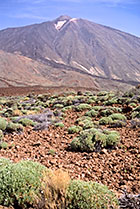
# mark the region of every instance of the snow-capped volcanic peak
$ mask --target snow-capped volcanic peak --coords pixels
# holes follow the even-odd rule
[[[72,18],[68,21],[72,22],[76,22],[77,20],[77,18]]]
[[[59,21],[55,24],[55,28],[58,30],[60,30],[63,25],[68,21],[66,20],[61,20],[63,21]]]

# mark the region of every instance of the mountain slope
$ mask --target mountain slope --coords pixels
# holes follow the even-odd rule
[[[88,75],[81,74],[81,73],[69,70],[61,69],[59,72],[57,68],[53,68],[48,65],[42,63],[21,55],[17,55],[0,50],[0,87],[19,86],[32,86],[36,85],[47,86],[60,86],[64,85],[69,86],[75,86],[88,87],[88,85],[93,87],[94,88],[98,88],[98,85],[94,78]]]
[[[62,70],[63,69],[76,71],[79,69],[84,72],[94,75],[106,78],[113,79],[128,81],[135,81],[140,82],[140,38],[134,36],[120,31],[85,20],[81,19],[72,18],[67,16],[61,16],[55,20],[33,25],[17,28],[13,28],[7,29],[0,31],[0,49],[9,52],[23,55],[33,59],[41,62],[48,66]]]

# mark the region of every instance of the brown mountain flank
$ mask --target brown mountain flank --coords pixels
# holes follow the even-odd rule
[[[6,52],[9,52],[13,54],[4,54],[7,56],[2,56],[3,51],[0,54],[3,58],[0,61],[0,71],[5,73],[4,78],[12,80],[13,75],[15,80],[26,85],[57,85],[84,86],[89,87],[93,86],[100,87],[109,86],[111,81],[115,86],[119,85],[118,81],[124,82],[132,85],[140,83],[140,38],[134,36],[112,28],[101,25],[79,18],[72,18],[68,16],[60,16],[60,17],[52,21],[22,27],[5,29],[0,31],[0,49]],[[16,69],[18,69],[18,75],[14,76]],[[14,68],[10,63],[14,62]],[[14,85],[18,85],[15,81]],[[5,62],[9,64],[4,64]]]

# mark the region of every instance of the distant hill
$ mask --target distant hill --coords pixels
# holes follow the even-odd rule
[[[52,21],[16,28],[10,28],[0,31],[0,49],[4,51],[3,53],[1,50],[0,57],[5,51],[11,53],[3,55],[3,63],[0,58],[0,72],[5,70],[5,77],[9,78],[10,74],[6,75],[6,71],[11,73],[11,77],[15,71],[14,66],[18,71],[18,76],[22,75],[20,81],[26,84],[44,83],[42,79],[46,79],[48,85],[60,84],[71,85],[83,85],[87,86],[92,85],[97,87],[104,86],[100,82],[102,78],[107,83],[108,78],[108,86],[112,82],[120,81],[131,84],[136,84],[140,82],[140,38],[134,36],[115,29],[94,23],[87,20],[74,18],[67,16],[60,16],[60,17]],[[20,66],[16,64],[12,67],[8,65],[3,68],[4,59],[9,59],[13,56],[12,60],[19,60]],[[29,82],[29,77],[31,78],[32,82]],[[29,72],[30,76],[24,76],[28,74]],[[36,69],[38,73],[35,73]]]
[[[97,83],[94,78],[89,75],[85,75],[78,72],[69,70],[69,71],[66,70],[61,68],[60,72],[57,68],[53,68],[48,65],[42,63],[34,60],[25,56],[12,54],[13,53],[8,53],[1,50],[0,51],[0,87],[19,86],[32,86],[36,85],[47,86],[63,86],[61,85],[70,86],[74,86],[74,87],[78,86],[87,87],[85,88],[91,87],[96,89],[99,87]]]

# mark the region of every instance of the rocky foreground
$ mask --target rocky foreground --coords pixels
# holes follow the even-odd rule
[[[140,105],[140,88],[137,87],[122,95],[115,94],[111,92],[100,92],[96,93],[90,92],[74,92],[54,94],[39,94],[37,95],[33,92],[24,96],[4,96],[0,98],[0,158],[8,158],[14,162],[18,162],[21,160],[30,160],[41,163],[50,169],[55,170],[60,169],[68,171],[71,179],[80,179],[86,181],[94,181],[107,186],[111,190],[120,198],[120,208],[140,208],[140,202],[139,198],[140,190]]]

